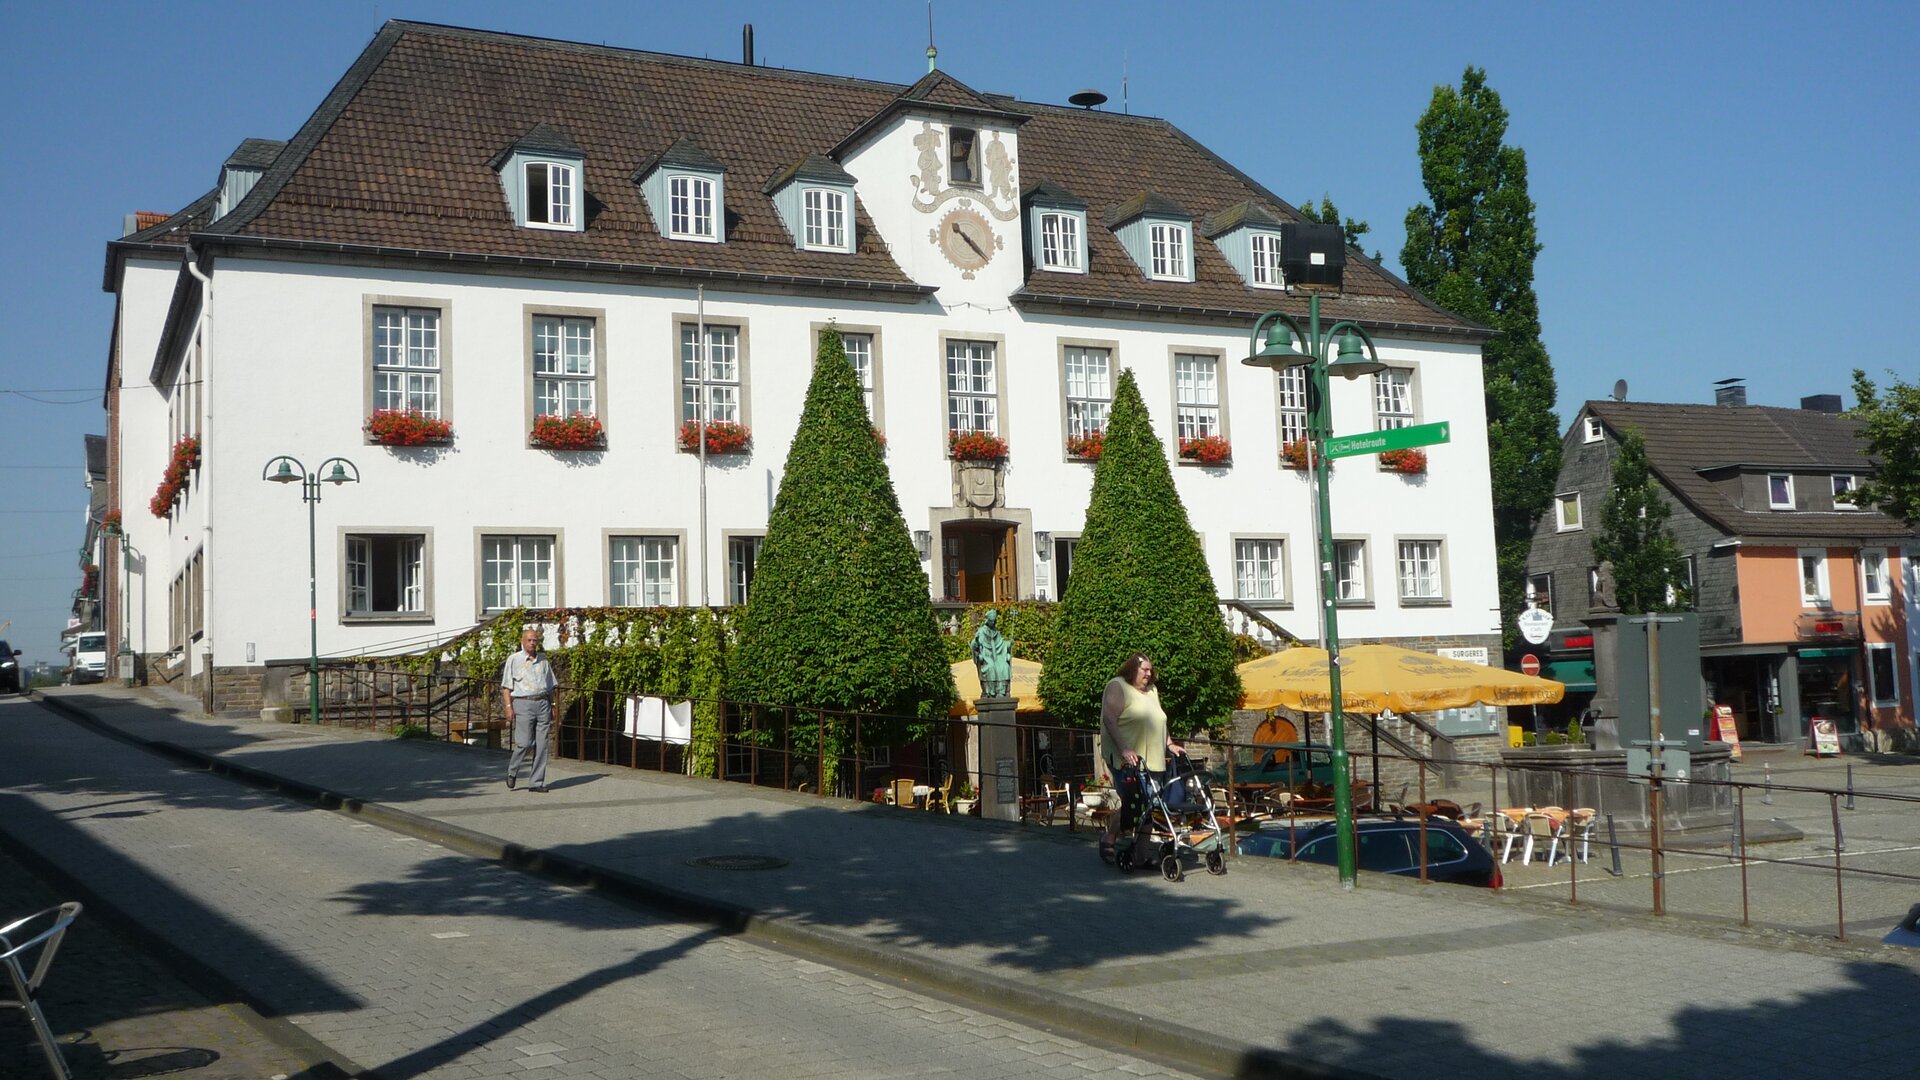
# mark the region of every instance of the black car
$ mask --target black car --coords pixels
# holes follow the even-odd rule
[[[21,653],[4,640],[0,640],[0,691],[15,693],[21,692],[25,685],[25,678],[18,659]]]
[[[1429,817],[1426,830],[1428,879],[1499,889],[1504,881],[1495,857],[1454,822]],[[1419,874],[1420,824],[1416,818],[1361,818],[1356,820],[1356,861],[1359,869],[1415,877]],[[1326,820],[1292,825],[1279,821],[1265,823],[1259,831],[1240,839],[1238,851],[1241,855],[1259,856],[1330,865],[1337,863],[1334,821]]]

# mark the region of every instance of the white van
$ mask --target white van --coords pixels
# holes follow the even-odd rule
[[[72,680],[75,684],[101,682],[105,679],[108,661],[106,636],[105,632],[89,632],[78,635],[75,640],[73,673]]]

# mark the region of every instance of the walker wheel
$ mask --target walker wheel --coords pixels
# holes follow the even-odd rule
[[[1217,876],[1224,875],[1227,871],[1222,853],[1218,851],[1209,851],[1205,857],[1206,868],[1209,873]]]
[[[1166,880],[1173,882],[1180,882],[1184,876],[1178,855],[1167,855],[1161,861],[1161,871]]]
[[[1131,872],[1134,867],[1134,860],[1133,845],[1129,842],[1122,842],[1116,846],[1114,853],[1114,865],[1123,874]]]

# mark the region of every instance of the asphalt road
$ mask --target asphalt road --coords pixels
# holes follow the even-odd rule
[[[344,1067],[386,1078],[519,1076],[682,1077],[1047,1077],[1191,1075],[866,976],[785,954],[708,927],[673,921],[217,778],[177,768],[151,754],[69,723],[29,700],[0,698],[0,829],[231,982],[263,1016],[285,1018],[333,1052]],[[55,1009],[54,1026],[72,1032]]]

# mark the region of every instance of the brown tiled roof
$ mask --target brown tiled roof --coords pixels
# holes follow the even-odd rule
[[[941,72],[908,86],[394,21],[385,26],[244,202],[209,231],[218,234],[337,245],[786,277],[915,290],[856,201],[857,252],[847,255],[797,250],[761,186],[808,154],[827,152],[895,110],[919,106],[989,111],[1021,124],[1019,165],[1024,182],[1049,181],[1095,208],[1115,207],[1149,188],[1201,218],[1250,202],[1281,221],[1299,219],[1294,209],[1164,121],[980,95]],[[1018,303],[1185,311],[1238,319],[1276,306],[1275,293],[1248,288],[1211,243],[1195,244],[1196,282],[1150,282],[1094,214],[1090,215],[1088,274],[1031,274]],[[515,228],[489,161],[538,123],[562,127],[583,149],[588,226],[582,233]],[[728,169],[726,243],[692,246],[661,238],[631,177],[643,161],[687,137]],[[1436,307],[1358,253],[1350,251],[1345,293],[1322,301],[1327,316],[1440,333],[1482,335],[1486,330]],[[1304,298],[1279,303],[1304,310]]]
[[[135,232],[144,231],[164,222],[173,216],[170,212],[154,211],[135,211],[134,216]]]
[[[1633,428],[1645,438],[1649,465],[1676,496],[1731,536],[1762,539],[1856,539],[1893,541],[1911,539],[1915,531],[1880,512],[1867,510],[1814,512],[1742,508],[1729,498],[1702,472],[1743,465],[1804,474],[1871,473],[1876,469],[1857,436],[1861,422],[1842,415],[1776,407],[1589,401],[1583,407],[1617,435]]]

